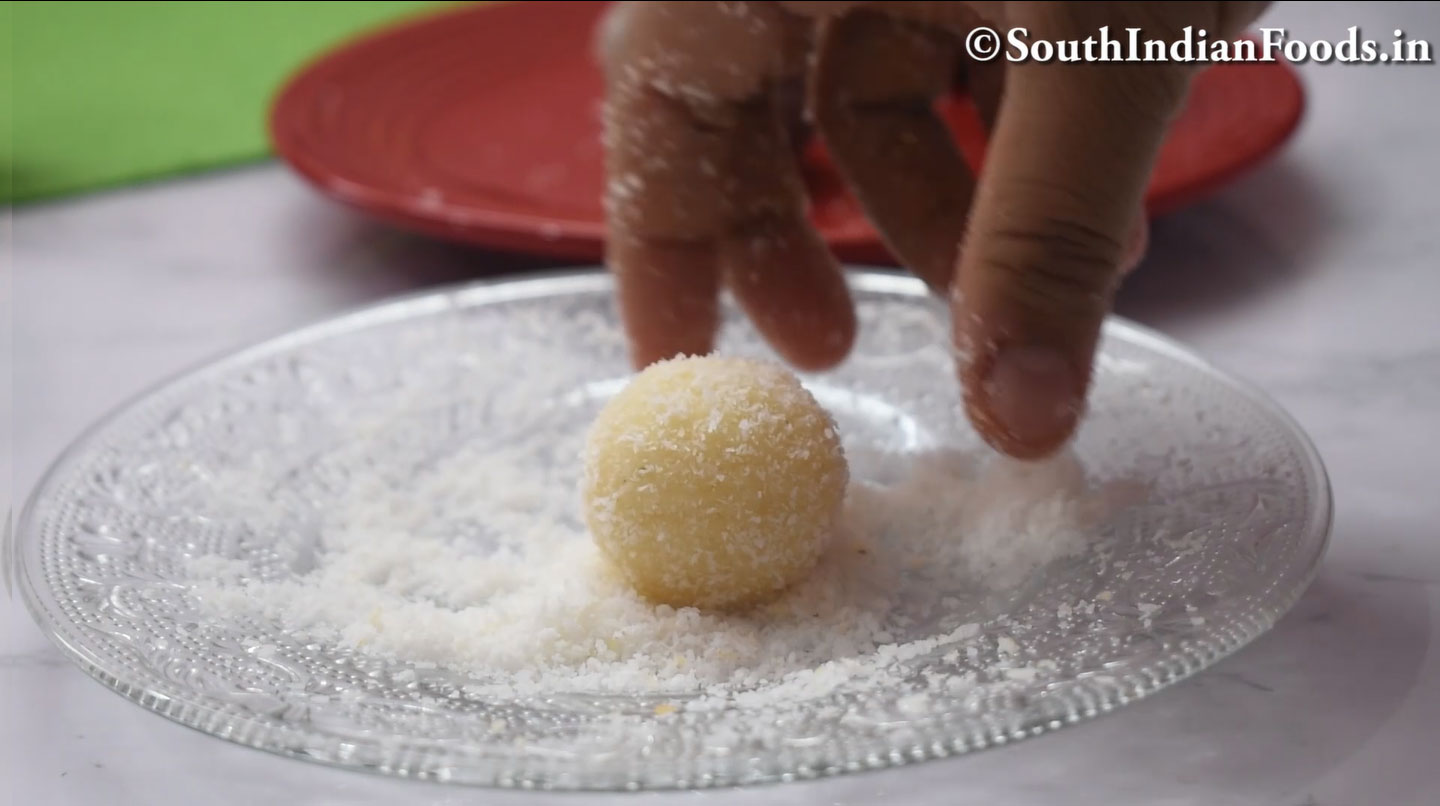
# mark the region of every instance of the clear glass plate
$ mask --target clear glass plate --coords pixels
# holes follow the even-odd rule
[[[1155,334],[1118,320],[1107,323],[1089,416],[1070,453],[1036,471],[1078,505],[1058,514],[1039,502],[1011,524],[1029,543],[990,528],[991,552],[916,547],[904,524],[964,532],[970,513],[945,510],[946,484],[967,485],[970,503],[1027,489],[1013,466],[989,460],[958,406],[944,307],[915,280],[879,272],[851,273],[863,328],[853,357],[837,370],[803,377],[841,426],[860,503],[889,513],[835,544],[822,570],[833,586],[803,602],[828,629],[794,632],[814,644],[819,634],[857,636],[788,651],[757,617],[693,622],[685,630],[729,629],[769,677],[744,671],[699,690],[636,655],[612,620],[595,651],[619,653],[632,673],[510,675],[522,659],[488,672],[446,660],[499,658],[485,642],[531,623],[484,619],[488,598],[507,585],[542,584],[509,566],[485,565],[511,533],[543,523],[588,544],[578,526],[578,441],[598,409],[629,375],[607,276],[591,272],[476,285],[397,300],[282,337],[181,376],[121,408],[69,448],[41,483],[22,517],[12,559],[35,619],[84,670],[125,697],[178,722],[230,741],[302,759],[405,776],[487,785],[565,789],[675,788],[780,781],[917,762],[1012,742],[1104,713],[1183,679],[1256,638],[1292,605],[1314,575],[1328,540],[1331,498],[1321,461],[1297,425],[1268,399]],[[336,541],[348,535],[353,549],[382,534],[417,541],[414,567],[397,570],[394,556],[345,582],[362,586],[347,633],[295,627],[307,604],[242,591],[296,590],[330,564]],[[361,601],[373,593],[433,615],[442,637],[382,631],[391,611]],[[722,352],[770,355],[743,317],[727,302]],[[471,561],[494,576],[467,599],[461,588]],[[930,489],[892,497],[916,466]],[[485,634],[443,636],[446,624],[491,624]],[[725,662],[708,649],[690,657],[714,676]],[[650,610],[643,620],[656,630],[686,614]],[[450,563],[446,601],[425,598]],[[1046,555],[1047,547],[1079,538],[1084,550]],[[1030,551],[1029,565],[995,551]],[[1033,534],[1063,523],[1067,535]]]

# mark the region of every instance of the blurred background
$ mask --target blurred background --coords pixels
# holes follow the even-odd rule
[[[261,160],[271,153],[264,122],[272,97],[287,76],[322,50],[346,38],[401,17],[452,4],[412,0],[376,2],[5,2],[5,38],[12,50],[7,60],[6,107],[16,111],[5,201],[22,203],[61,198],[79,193]]]

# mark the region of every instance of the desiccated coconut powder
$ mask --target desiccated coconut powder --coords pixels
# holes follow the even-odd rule
[[[460,451],[399,490],[363,478],[324,511],[314,568],[288,578],[261,580],[244,562],[202,557],[191,568],[199,601],[218,618],[248,617],[265,620],[286,633],[425,668],[436,666],[469,675],[469,695],[509,697],[582,692],[687,696],[685,708],[702,710],[762,697],[772,702],[823,695],[843,686],[884,684],[893,667],[978,635],[977,601],[993,591],[1013,586],[1048,563],[1086,551],[1086,527],[1105,515],[1106,496],[1088,490],[1078,464],[1069,456],[1034,466],[999,461],[983,466],[967,455],[941,453],[899,457],[903,471],[895,482],[852,481],[837,536],[814,573],[775,602],[738,616],[650,604],[633,593],[607,566],[581,525],[574,488],[558,484],[553,457],[578,456],[582,434],[544,434],[546,460],[537,466],[535,444]],[[995,636],[1002,657],[1019,651],[1013,638]],[[968,684],[962,677],[931,681],[941,692]]]

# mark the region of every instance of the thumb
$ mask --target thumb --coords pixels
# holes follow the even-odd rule
[[[954,325],[967,413],[981,435],[997,450],[1023,460],[1052,454],[1070,439],[1083,412],[1100,330],[1135,237],[1136,216],[1169,121],[1182,105],[1191,71],[1175,65],[1079,64],[1011,64],[1006,93],[981,175],[954,285]]]

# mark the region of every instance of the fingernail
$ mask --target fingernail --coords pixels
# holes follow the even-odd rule
[[[1149,246],[1149,227],[1147,219],[1142,215],[1131,231],[1126,248],[1122,255],[1120,270],[1122,275],[1128,274],[1134,270],[1144,258]]]
[[[1077,374],[1068,360],[1054,349],[1034,346],[1012,346],[1003,349],[997,356],[986,387],[989,416],[1004,432],[1007,452],[1023,454],[1048,452],[1058,447],[1069,434],[1078,419],[1082,403]]]

